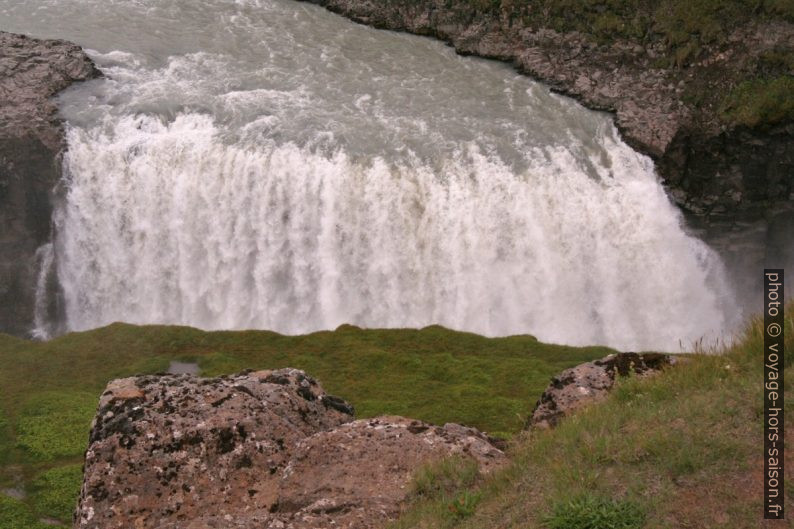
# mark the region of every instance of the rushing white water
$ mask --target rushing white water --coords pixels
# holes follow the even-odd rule
[[[265,328],[294,334],[351,323],[372,327],[443,325],[490,335],[532,333],[542,340],[574,344],[605,344],[624,349],[676,349],[701,337],[724,332],[735,315],[718,257],[703,243],[685,234],[679,214],[666,197],[650,162],[621,142],[607,116],[588,111],[495,63],[459,57],[437,42],[360,27],[315,8],[287,1],[155,0],[122,3],[91,0],[42,0],[32,15],[21,14],[18,1],[0,0],[0,9],[19,29],[34,32],[58,17],[63,35],[97,50],[91,53],[108,78],[73,89],[60,99],[69,124],[65,200],[56,215],[56,267],[64,295],[68,329],[86,329],[116,321],[187,324],[207,328]],[[83,29],[85,17],[102,22],[93,33]]]
[[[48,280],[53,271],[55,256],[53,242],[42,244],[36,251],[35,260],[38,271],[36,285],[36,289],[34,301],[34,326],[31,334],[34,339],[47,339],[51,337],[52,333],[52,327],[51,323],[48,319],[47,295],[49,290],[48,285]]]

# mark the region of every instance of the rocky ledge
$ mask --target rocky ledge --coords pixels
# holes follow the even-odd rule
[[[316,380],[295,368],[202,379],[188,375],[139,376],[112,381],[101,396],[86,455],[84,479],[74,526],[83,529],[269,528],[296,529],[348,528],[365,529],[377,527],[396,517],[409,493],[412,474],[422,465],[454,454],[474,459],[482,472],[488,472],[503,463],[506,457],[485,435],[471,428],[450,424],[438,426],[396,416],[353,421],[353,408],[343,400],[327,394]]]
[[[451,44],[459,53],[509,61],[521,71],[550,85],[552,89],[573,96],[590,108],[615,112],[617,125],[628,144],[652,157],[674,200],[687,211],[701,215],[732,219],[754,219],[764,214],[762,209],[772,205],[790,207],[794,196],[794,124],[788,119],[763,128],[721,122],[718,105],[703,102],[726,84],[755,75],[762,58],[789,53],[794,49],[794,25],[782,20],[759,20],[738,26],[721,45],[703,46],[685,66],[660,64],[666,53],[665,43],[659,40],[643,42],[617,38],[604,42],[577,31],[559,32],[532,22],[534,3],[501,2],[501,10],[492,2],[433,0],[306,0],[359,22],[381,28],[437,37]],[[525,11],[507,7],[526,4]]]
[[[672,356],[655,353],[616,353],[595,361],[584,363],[564,371],[553,379],[539,400],[527,424],[527,428],[548,428],[556,426],[562,418],[585,406],[605,399],[618,378],[631,375],[642,376],[650,376],[680,361]]]
[[[0,331],[22,336],[27,335],[32,329],[37,268],[36,250],[51,239],[52,192],[60,177],[60,154],[64,146],[62,125],[57,116],[57,110],[50,98],[73,83],[96,77],[100,73],[80,47],[62,40],[39,40],[20,35],[0,32],[0,307]]]

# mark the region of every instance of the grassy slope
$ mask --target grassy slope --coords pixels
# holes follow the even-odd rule
[[[358,417],[389,413],[415,417],[438,423],[453,421],[475,426],[495,434],[509,435],[518,432],[550,377],[566,367],[611,353],[607,348],[575,348],[542,344],[529,335],[492,339],[433,326],[420,330],[362,330],[348,325],[333,331],[293,337],[262,331],[209,333],[185,327],[114,325],[93,331],[71,334],[40,344],[0,334],[0,488],[11,486],[19,478],[30,495],[24,503],[0,496],[0,529],[35,528],[39,515],[67,520],[78,491],[81,478],[79,470],[98,396],[109,379],[139,373],[165,371],[171,359],[196,360],[205,375],[237,372],[245,368],[300,367],[319,379],[330,393],[349,399],[356,407]]]
[[[514,439],[511,466],[486,480],[474,481],[465,467],[458,475],[448,469],[426,469],[419,479],[414,503],[394,528],[444,528],[449,527],[493,529],[511,528],[532,529],[540,527],[574,529],[609,527],[630,529],[693,528],[757,529],[761,527],[793,527],[785,522],[763,524],[762,513],[762,324],[756,320],[749,328],[743,341],[722,355],[694,355],[689,362],[652,379],[624,379],[605,404],[593,406],[567,420],[555,430],[523,435]],[[787,412],[791,417],[792,405],[794,333],[794,305],[789,306],[785,331],[788,356],[786,375]],[[789,423],[787,430],[787,503],[794,506],[794,446],[794,427]],[[607,521],[615,513],[614,525],[577,525],[576,520],[587,522],[598,516]],[[435,479],[438,486],[427,485]]]

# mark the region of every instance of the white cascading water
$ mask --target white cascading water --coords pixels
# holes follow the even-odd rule
[[[34,317],[34,327],[32,333],[32,338],[40,340],[47,339],[51,336],[53,327],[52,322],[48,321],[48,290],[48,279],[53,270],[55,255],[53,243],[49,242],[44,244],[37,249],[35,256],[35,260],[38,271],[36,285],[36,291],[34,301],[35,306]]]
[[[91,53],[108,78],[75,88],[61,98],[61,108],[69,123],[64,202],[56,213],[56,267],[65,298],[67,328],[78,331],[114,322],[187,324],[208,329],[258,328],[298,334],[348,323],[369,327],[418,327],[433,324],[490,335],[532,333],[542,340],[578,345],[604,344],[623,349],[677,350],[704,336],[720,336],[736,316],[718,257],[703,243],[685,234],[679,214],[666,196],[649,160],[622,143],[607,116],[590,112],[497,64],[457,56],[438,42],[359,27],[316,8],[282,0],[114,3],[109,7],[96,0],[49,0],[38,12],[38,22],[70,13],[125,22],[88,35],[67,23],[64,35],[99,50]],[[4,14],[25,17],[6,6]],[[139,36],[145,26],[154,36]]]

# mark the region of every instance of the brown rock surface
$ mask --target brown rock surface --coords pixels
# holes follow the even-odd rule
[[[666,367],[675,363],[676,359],[668,355],[652,353],[617,353],[595,361],[586,363],[567,369],[553,379],[539,400],[528,422],[527,427],[546,428],[556,426],[563,417],[584,406],[603,400],[614,385],[618,376],[627,376],[631,373],[640,376],[647,376],[658,372]]]
[[[486,472],[504,462],[504,455],[479,431],[454,424],[448,424],[441,427],[406,418],[389,416],[355,421],[330,430],[321,432],[299,442],[294,456],[282,478],[278,509],[296,513],[292,516],[293,526],[308,529],[318,527],[341,527],[374,528],[383,526],[386,521],[397,516],[408,491],[408,485],[415,470],[425,463],[454,454],[472,457],[478,462],[481,471]]]
[[[0,331],[22,336],[27,335],[32,326],[36,275],[35,254],[38,247],[50,239],[52,207],[51,194],[60,177],[60,153],[63,148],[62,126],[56,115],[56,107],[49,98],[73,83],[95,77],[99,73],[79,46],[60,40],[40,40],[0,31],[0,307]]]
[[[423,463],[452,454],[466,454],[476,459],[487,472],[505,458],[482,433],[456,425],[435,426],[398,417],[353,421],[352,408],[341,399],[327,395],[315,380],[298,370],[286,369],[207,379],[184,375],[142,376],[112,381],[101,397],[86,456],[84,480],[74,526],[81,529],[142,528],[301,528],[373,528],[399,513],[413,471]]]

